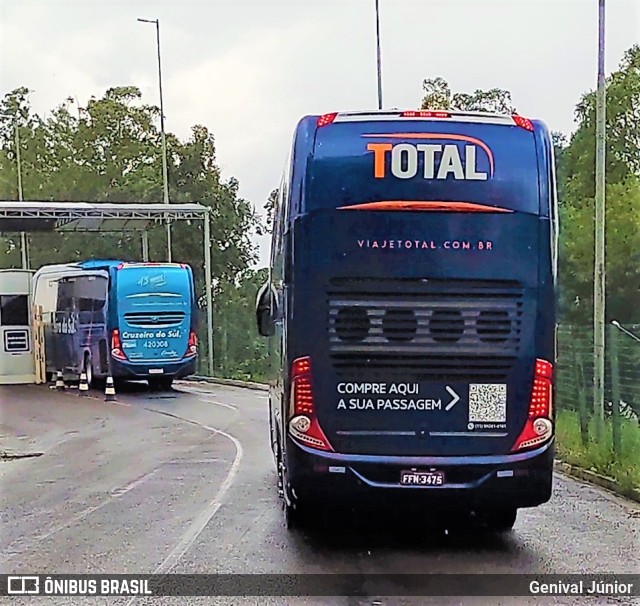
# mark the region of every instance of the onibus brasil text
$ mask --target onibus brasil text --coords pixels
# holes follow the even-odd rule
[[[33,592],[40,595],[90,595],[113,596],[154,595],[149,587],[149,580],[137,578],[123,579],[106,578],[94,579],[75,579],[71,578],[61,579],[47,577],[38,584]],[[33,578],[37,580],[38,576]]]

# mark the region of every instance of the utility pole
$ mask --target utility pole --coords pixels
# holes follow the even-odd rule
[[[157,51],[158,71],[160,106],[161,135],[162,149],[163,192],[163,199],[165,204],[169,204],[167,156],[164,116],[163,91],[162,84],[161,53],[159,19],[151,20],[138,18],[139,22],[155,24],[156,28]],[[166,218],[167,251],[168,261],[172,262],[172,253],[171,230],[169,218]]]
[[[16,116],[15,129],[15,142],[17,166],[18,190],[18,198],[21,203],[23,200],[23,189],[22,182],[21,161],[20,150],[19,127],[18,121]],[[28,248],[27,236],[25,232],[21,232],[21,253],[22,269],[29,269]]]
[[[596,169],[595,198],[595,240],[594,263],[594,380],[593,384],[594,410],[596,417],[596,439],[600,440],[603,434],[604,418],[604,383],[605,361],[605,198],[605,166],[606,114],[605,67],[604,63],[605,47],[605,0],[599,0],[598,65],[596,114]]]
[[[379,3],[379,0],[375,0],[376,24],[376,34],[377,56],[377,77],[378,99],[378,109],[382,109],[382,83],[381,60],[380,37]]]
[[[16,158],[17,170],[18,201],[22,202],[24,198],[23,194],[22,175],[21,157],[20,150],[19,123],[18,118],[19,116],[18,111],[15,116],[8,114],[0,114],[1,117],[13,118],[14,122],[14,142]],[[28,248],[28,242],[26,232],[20,232],[21,250],[21,261],[22,269],[29,269]]]

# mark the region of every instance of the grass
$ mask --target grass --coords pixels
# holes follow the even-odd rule
[[[589,438],[585,446],[582,440],[578,414],[571,411],[558,411],[557,418],[557,454],[562,461],[606,476],[614,480],[623,491],[640,490],[640,427],[637,422],[621,419],[621,453],[613,453],[612,425],[609,421],[605,422],[603,438],[599,441],[595,441],[595,421],[591,419],[589,425]]]

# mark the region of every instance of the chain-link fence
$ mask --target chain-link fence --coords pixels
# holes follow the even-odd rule
[[[594,379],[593,328],[589,326],[561,325],[558,331],[558,353],[556,383],[556,398],[558,433],[558,450],[561,457],[568,461],[609,475],[617,480],[636,486],[640,485],[640,325],[627,325],[622,328],[610,323],[606,328],[605,351],[605,382],[604,415],[600,402],[594,403],[593,383]]]

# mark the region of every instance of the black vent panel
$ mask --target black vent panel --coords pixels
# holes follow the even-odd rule
[[[500,378],[508,373],[520,352],[524,301],[522,285],[515,282],[464,280],[363,280],[337,279],[332,281],[327,290],[327,302],[329,351],[334,367],[342,374],[367,376],[384,372],[422,380],[441,378],[457,379],[474,378],[478,376]]]

